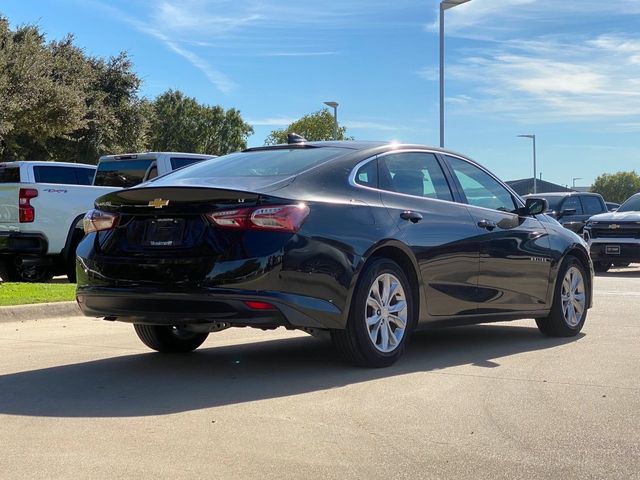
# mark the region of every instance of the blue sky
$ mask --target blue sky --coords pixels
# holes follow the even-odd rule
[[[175,87],[205,103],[238,108],[256,130],[248,144],[261,146],[270,131],[322,107],[325,100],[339,101],[339,120],[355,138],[438,144],[438,63],[437,0],[327,0],[319,1],[246,0],[2,0],[0,11],[14,24],[37,23],[51,40],[73,32],[77,43],[91,55],[110,56],[128,50],[143,81],[142,94],[151,97]],[[471,156],[506,180],[532,176],[531,141],[516,135],[534,133],[537,137],[538,169],[543,179],[563,184],[588,185],[600,173],[640,168],[640,0],[474,0],[446,12],[447,52],[446,146]]]

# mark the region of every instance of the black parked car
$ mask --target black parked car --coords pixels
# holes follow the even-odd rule
[[[524,199],[531,198],[543,198],[547,200],[549,204],[549,210],[548,214],[553,217],[565,227],[581,235],[585,224],[590,217],[594,215],[607,212],[608,208],[604,200],[600,194],[585,192],[549,192],[551,193],[533,194],[523,196]]]
[[[545,215],[547,201],[530,199],[525,203],[490,172],[459,154],[425,146],[351,141],[296,144],[254,148],[190,166],[142,185],[100,197],[84,221],[87,234],[77,249],[78,302],[85,315],[132,323],[142,342],[160,352],[179,352],[195,350],[211,332],[235,326],[329,331],[337,348],[355,363],[376,367],[390,365],[402,354],[414,328],[533,318],[545,336],[575,336],[583,326],[591,300],[593,270],[583,240]]]

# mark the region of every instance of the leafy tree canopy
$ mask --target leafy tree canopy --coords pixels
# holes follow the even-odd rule
[[[273,130],[265,141],[265,145],[287,144],[287,135],[290,133],[295,133],[310,141],[321,141],[334,139],[334,118],[332,113],[326,108],[307,115],[294,122],[284,129]],[[338,127],[336,140],[353,140],[353,137],[346,137],[346,127]]]
[[[141,98],[139,92],[142,81],[134,71],[132,62],[125,52],[107,59],[89,56],[75,44],[72,35],[57,41],[47,42],[37,26],[27,25],[12,30],[7,19],[0,15],[0,97],[3,103],[0,112],[0,161],[21,159],[71,161],[95,163],[101,155],[149,150],[171,150],[201,153],[225,154],[245,147],[247,138],[254,130],[245,123],[237,110],[199,104],[195,99],[171,90],[152,100]]]
[[[612,174],[606,173],[598,176],[595,180],[591,190],[602,195],[606,201],[621,203],[634,194],[640,192],[640,176],[634,171],[626,172],[622,171]]]

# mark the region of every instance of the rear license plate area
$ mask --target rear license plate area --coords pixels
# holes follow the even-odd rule
[[[163,248],[179,247],[183,245],[183,241],[185,229],[185,219],[161,218],[155,218],[146,220],[145,230],[142,245],[146,247]]]
[[[620,245],[606,245],[605,248],[605,253],[608,255],[620,255],[621,251]]]

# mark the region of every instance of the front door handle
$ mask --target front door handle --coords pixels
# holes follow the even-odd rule
[[[408,210],[401,212],[400,217],[404,220],[411,221],[413,224],[417,223],[423,219],[423,217],[420,213]]]
[[[497,227],[497,223],[484,219],[479,221],[478,221],[477,225],[481,228],[491,231]]]

